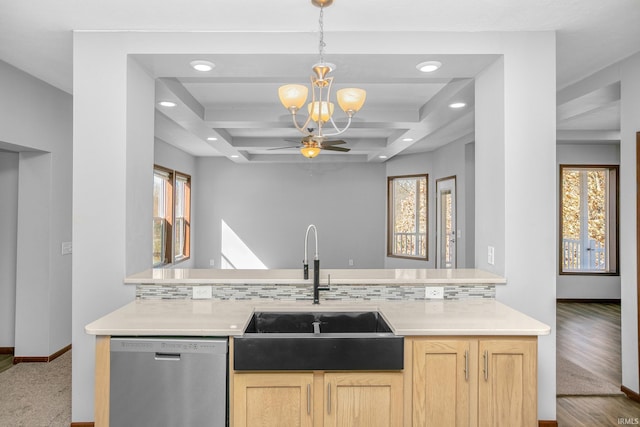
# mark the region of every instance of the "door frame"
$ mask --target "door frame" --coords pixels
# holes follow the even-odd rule
[[[457,213],[458,209],[457,196],[457,179],[456,174],[442,178],[436,179],[435,183],[436,187],[435,189],[436,205],[435,203],[436,211],[436,252],[435,265],[437,269],[440,261],[440,239],[439,226],[441,225],[438,219],[440,216],[440,200],[439,183],[443,181],[453,180],[453,188],[454,196],[453,194],[454,211],[453,215],[454,223],[454,236],[455,240],[454,255],[454,262],[451,268],[457,268],[458,250],[458,238],[457,234],[458,226]]]

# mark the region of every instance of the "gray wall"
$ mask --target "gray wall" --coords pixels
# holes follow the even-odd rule
[[[0,100],[0,140],[8,149],[18,152],[18,200],[14,207],[17,213],[15,256],[15,355],[20,356],[47,357],[71,343],[71,255],[61,255],[61,243],[71,241],[72,129],[72,100],[71,96],[5,63],[0,62],[0,82],[2,86],[2,96]]]
[[[0,199],[3,203],[0,203],[0,347],[15,347],[15,314],[16,292],[16,262],[17,230],[18,220],[17,216],[18,194],[18,167],[19,161],[17,153],[4,152],[0,151]]]
[[[225,261],[238,268],[254,266],[236,252],[223,239],[223,227],[228,227],[252,254],[249,258],[258,259],[266,268],[299,268],[304,254],[303,242],[307,226],[312,223],[316,225],[319,233],[321,267],[334,268],[433,268],[435,264],[435,179],[456,175],[457,179],[459,228],[463,237],[459,242],[459,267],[472,267],[474,259],[466,263],[466,170],[469,166],[465,158],[466,143],[461,140],[429,153],[399,156],[385,163],[362,164],[356,163],[321,163],[311,161],[299,164],[237,164],[223,158],[197,158],[197,174],[193,175],[194,212],[193,225],[193,250],[196,268],[221,268]],[[429,262],[386,257],[386,176],[413,174],[429,173]],[[155,156],[157,164],[189,172],[193,158],[157,139]]]
[[[223,222],[267,268],[300,268],[304,255],[304,237],[308,224],[316,224],[318,233],[321,267],[349,268],[348,259],[353,259],[353,268],[382,268],[385,255],[385,219],[386,187],[385,168],[384,164],[318,163],[308,162],[297,164],[236,164],[224,158],[198,158],[197,163],[197,187],[194,193],[196,219],[194,227],[197,268],[208,268],[212,259],[215,267],[220,267],[224,255],[238,268],[249,267],[229,244],[229,238],[223,243],[222,232]],[[312,238],[310,238],[310,254],[314,251]]]
[[[574,275],[558,275],[557,282],[557,298],[582,299],[619,299],[621,295],[620,282],[620,276]],[[620,144],[598,144],[588,143],[580,144],[557,144],[557,164],[597,164],[618,165],[620,161]]]
[[[428,192],[428,204],[429,218],[428,229],[429,251],[428,261],[420,261],[386,257],[384,268],[435,268],[436,262],[436,180],[452,176],[456,176],[457,220],[457,228],[461,233],[461,237],[458,241],[457,254],[457,268],[473,268],[475,261],[473,257],[467,258],[468,253],[473,254],[473,247],[470,252],[466,249],[469,245],[473,246],[473,240],[466,237],[474,232],[473,215],[474,205],[470,206],[471,212],[466,211],[469,200],[466,187],[474,182],[473,169],[473,159],[467,159],[466,155],[468,139],[460,139],[431,152],[420,154],[414,154],[397,156],[386,162],[386,175],[391,176],[422,173],[429,173]],[[386,223],[382,225],[386,229]],[[468,176],[470,170],[472,175]]]

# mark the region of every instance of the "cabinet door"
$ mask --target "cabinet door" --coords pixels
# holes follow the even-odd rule
[[[399,372],[366,372],[362,373],[328,373],[324,374],[325,402],[324,427],[401,427],[403,422],[403,374]]]
[[[311,427],[313,423],[312,412],[312,402],[313,374],[309,373],[235,373],[234,378],[234,427],[279,427],[283,426],[300,427]]]
[[[469,340],[428,340],[415,340],[413,347],[413,385],[412,408],[413,426],[418,427],[465,427],[470,425],[470,399],[471,385],[475,383],[470,367],[476,364],[471,362],[471,348]]]
[[[536,338],[529,339],[503,340],[479,340],[479,404],[478,411],[480,427],[512,427],[516,426],[527,427],[537,426],[537,343]]]

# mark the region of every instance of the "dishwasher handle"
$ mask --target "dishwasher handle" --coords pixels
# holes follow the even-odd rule
[[[156,352],[155,355],[154,359],[157,361],[180,361],[181,359],[181,354],[179,353],[166,353]]]

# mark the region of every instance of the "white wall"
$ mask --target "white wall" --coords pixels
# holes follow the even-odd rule
[[[71,241],[72,125],[71,96],[5,63],[0,62],[0,81],[2,85],[2,96],[0,100],[0,141],[11,144],[11,150],[20,152],[18,159],[19,164],[18,201],[16,207],[18,214],[16,248],[15,347],[16,356],[47,357],[71,343],[71,256],[61,254],[61,243]]]
[[[15,347],[16,267],[17,227],[18,221],[17,215],[18,195],[18,169],[19,161],[17,153],[4,152],[0,151],[0,199],[3,203],[0,203],[0,347]]]
[[[192,194],[200,185],[205,183],[201,183],[196,171],[196,158],[176,148],[159,139],[156,138],[154,144],[154,164],[178,171],[187,174],[191,176],[191,186]],[[173,265],[171,267],[180,268],[196,268],[195,260],[197,255],[196,244],[199,234],[196,226],[198,214],[192,205],[191,214],[192,233],[191,238],[191,255],[189,259]],[[209,268],[208,264],[201,266],[201,268]],[[153,185],[151,180],[149,185]]]
[[[304,240],[307,226],[313,223],[317,226],[321,267],[330,268],[349,268],[348,259],[354,260],[353,268],[382,268],[385,254],[385,224],[386,186],[385,168],[383,164],[333,163],[306,162],[295,164],[236,164],[225,158],[198,158],[197,163],[198,186],[194,193],[196,220],[194,224],[196,239],[196,267],[209,268],[212,258],[215,263],[214,267],[220,267],[222,255],[229,256],[229,248],[221,248],[222,220],[267,268],[301,268],[304,255]],[[314,239],[310,237],[309,250],[311,256],[314,251]],[[231,264],[239,266],[241,256],[234,256]]]
[[[624,385],[637,393],[640,392],[638,361],[638,278],[637,251],[636,240],[638,225],[636,211],[636,205],[638,197],[636,179],[636,134],[640,129],[640,78],[640,54],[636,54],[620,64],[619,69],[621,84],[621,102],[620,187],[620,247],[621,298],[622,354],[622,377]]]
[[[496,271],[506,276],[508,285],[497,287],[496,296],[498,300],[551,326],[551,335],[539,337],[538,358],[538,419],[555,420],[555,372],[556,352],[555,331],[556,255],[555,251],[557,234],[556,219],[556,125],[555,33],[538,33],[505,40],[505,56],[483,72],[476,80],[476,141],[476,266]],[[486,257],[487,249],[490,245],[495,247],[495,265],[488,265]]]
[[[620,276],[574,275],[557,275],[557,298],[576,299],[620,299]],[[620,144],[615,144],[571,143],[571,144],[557,144],[557,165],[566,164],[603,165],[617,165],[620,161]]]
[[[555,247],[555,35],[550,32],[526,33],[362,33],[334,32],[336,54],[344,53],[503,54],[505,59],[478,80],[481,86],[476,92],[476,106],[496,107],[489,115],[504,118],[476,123],[482,137],[476,139],[476,181],[476,211],[482,211],[485,223],[476,221],[476,230],[489,225],[498,234],[497,258],[509,282],[498,290],[498,299],[548,324],[555,330],[555,254],[548,249]],[[127,102],[128,53],[309,53],[308,37],[296,37],[289,33],[229,33],[75,32],[74,38],[74,192],[73,337],[74,353],[72,422],[93,419],[94,339],[83,334],[84,325],[133,299],[133,290],[122,286],[122,279],[133,265],[127,261],[130,249],[141,250],[148,246],[147,236],[127,234],[137,220],[127,202],[130,185],[146,187],[146,181],[128,180],[117,174],[106,184],[102,178],[115,170],[128,171],[127,162],[133,153],[128,144],[141,144],[153,151],[153,130],[127,142],[127,128],[138,124],[127,121],[127,108],[149,108],[140,101],[135,106]],[[555,420],[555,339],[553,335],[539,339],[539,418]],[[501,138],[496,157],[484,150],[493,135]],[[140,79],[128,87],[135,92],[140,84],[146,93],[153,80]],[[496,189],[500,192],[502,203],[494,204],[483,196]],[[99,204],[95,193],[108,194],[113,203],[105,207]],[[96,241],[95,224],[100,224],[108,240]],[[476,247],[485,249],[492,236],[476,240]],[[496,182],[487,181],[488,170],[499,171]],[[151,230],[143,213],[139,226]],[[107,255],[98,261],[94,254],[100,250]],[[493,125],[503,130],[496,134],[488,131]],[[539,171],[543,171],[541,179],[531,180]],[[141,239],[135,242],[126,242],[127,238]],[[522,249],[522,242],[527,242],[526,251]],[[148,158],[146,148],[141,157]]]

